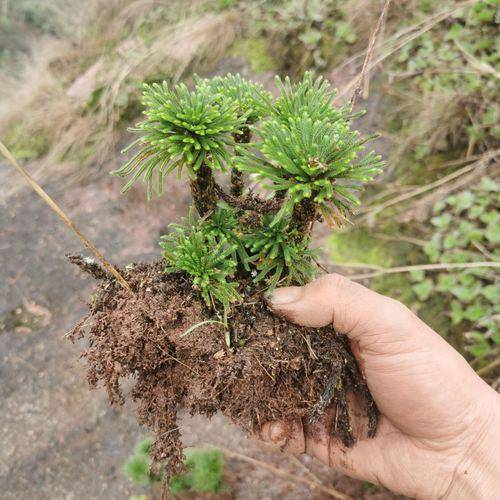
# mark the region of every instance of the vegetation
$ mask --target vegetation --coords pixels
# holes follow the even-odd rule
[[[150,438],[146,438],[138,443],[132,455],[128,458],[123,467],[123,470],[125,474],[134,484],[144,486],[151,486],[162,481],[162,474],[153,473],[150,468],[151,466],[150,451],[153,440]]]
[[[498,356],[500,352],[500,326],[498,316],[500,309],[498,301],[500,290],[494,269],[486,268],[474,268],[452,272],[448,271],[427,275],[423,272],[412,272],[413,290],[424,307],[427,301],[438,300],[450,304],[447,313],[451,323],[458,331],[466,331],[467,349],[474,357],[480,360]],[[500,256],[499,246],[500,240],[500,215],[498,211],[500,184],[486,177],[472,189],[451,195],[437,203],[433,208],[434,216],[431,220],[436,229],[431,239],[423,248],[430,262],[453,263],[480,261],[486,259],[498,260]]]
[[[343,222],[353,206],[359,203],[356,193],[381,170],[381,158],[372,152],[360,157],[366,140],[350,128],[351,115],[347,108],[336,109],[333,105],[333,94],[327,82],[307,73],[299,84],[277,80],[281,93],[275,100],[259,86],[234,75],[199,81],[191,92],[182,84],[172,88],[166,82],[145,87],[144,98],[147,120],[133,130],[142,134],[130,147],[136,148],[135,156],[114,174],[124,177],[130,176],[124,191],[141,177],[147,185],[148,196],[152,191],[153,174],[157,174],[157,192],[161,195],[164,176],[177,168],[179,178],[184,167],[188,175],[194,204],[201,218],[197,221],[192,214],[183,226],[175,225],[172,232],[161,241],[166,263],[165,272],[185,272],[207,305],[216,311],[221,305],[226,316],[231,304],[241,300],[239,289],[251,278],[256,284],[265,280],[268,287],[275,287],[278,283],[303,284],[314,276],[313,252],[309,248],[311,227],[322,215],[331,225]],[[242,173],[253,174],[273,196],[263,199],[245,191]],[[215,180],[214,171],[227,172],[230,167],[241,175],[231,175],[232,194],[225,193]],[[253,133],[261,140],[249,142]]]
[[[172,477],[169,482],[169,490],[172,495],[188,492],[199,493],[211,492],[217,494],[224,488],[223,475],[224,464],[222,452],[216,449],[204,449],[190,448],[185,450],[185,462],[186,472]],[[146,438],[137,444],[133,454],[126,461],[123,468],[125,475],[136,485],[154,487],[162,482],[162,475],[151,471],[151,462],[150,451],[153,440],[150,438]],[[145,494],[131,498],[148,498]]]
[[[222,452],[218,450],[208,450],[192,448],[185,450],[185,464],[188,469],[186,473],[175,476],[169,481],[169,491],[173,494],[177,494],[183,492],[195,492],[200,493],[209,492],[217,494],[224,488],[223,477],[223,471],[224,465]]]

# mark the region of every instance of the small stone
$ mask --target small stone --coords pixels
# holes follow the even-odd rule
[[[265,335],[270,337],[274,335],[274,333],[273,329],[270,329],[266,331],[265,334]]]
[[[299,356],[297,357],[296,357],[291,360],[290,361],[290,365],[292,369],[296,371],[300,369],[302,364],[302,358],[303,357]]]
[[[213,355],[214,360],[215,359],[223,359],[221,358],[225,357],[226,353],[224,349],[222,349],[218,351]]]

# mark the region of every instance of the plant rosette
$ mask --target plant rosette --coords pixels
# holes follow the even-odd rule
[[[161,238],[162,259],[149,263],[130,264],[121,272],[133,291],[129,292],[103,271],[74,256],[72,261],[101,281],[88,315],[73,329],[72,339],[86,337],[89,343],[83,355],[87,362],[89,385],[105,387],[112,404],[122,404],[127,396],[138,403],[138,420],[156,434],[150,450],[152,462],[164,465],[167,479],[182,469],[183,455],[177,416],[180,409],[209,417],[219,411],[249,432],[254,432],[268,420],[326,422],[329,433],[345,446],[353,446],[358,436],[354,435],[348,393],[355,394],[368,421],[368,436],[376,434],[377,410],[345,337],[329,327],[318,329],[297,326],[273,315],[266,305],[265,293],[280,285],[304,285],[318,274],[311,234],[314,223],[322,219],[333,226],[342,223],[359,201],[358,192],[381,171],[381,157],[364,150],[367,139],[351,128],[352,112],[333,106],[334,94],[327,82],[308,73],[298,83],[278,80],[279,96],[274,98],[260,86],[234,74],[209,80],[197,79],[193,90],[183,85],[153,84],[144,88],[145,120],[131,130],[139,135],[128,150],[136,149],[133,157],[114,174],[128,178],[125,191],[140,179],[145,182],[149,196],[162,193],[165,177],[174,171],[187,176],[194,206],[185,221],[172,225],[169,233]],[[247,175],[260,182],[267,195],[257,195],[246,187]],[[126,396],[121,389],[120,380],[131,377],[135,384]],[[221,186],[215,181],[214,171],[227,174],[229,186]]]

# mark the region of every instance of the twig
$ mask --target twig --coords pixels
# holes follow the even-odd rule
[[[403,242],[411,244],[422,247],[426,245],[426,241],[404,235],[398,234],[394,236],[387,235],[379,233],[375,233],[374,236],[379,239],[386,241]]]
[[[86,238],[83,234],[56,203],[39,185],[30,175],[18,162],[5,145],[0,140],[0,151],[10,164],[19,171],[19,172],[33,189],[43,200],[62,220],[78,237],[82,242],[96,257],[107,271],[112,274],[125,290],[132,293],[131,287],[114,266],[110,264],[92,242]]]
[[[387,274],[403,273],[420,270],[425,271],[433,271],[459,269],[466,269],[483,267],[494,268],[500,268],[500,262],[480,261],[479,262],[457,263],[447,263],[429,264],[397,267],[381,269],[373,272],[348,276],[351,279],[356,280],[376,277]]]
[[[220,446],[210,445],[222,451],[226,455],[262,468],[271,472],[278,476],[280,476],[296,483],[301,483],[313,489],[317,489],[334,498],[341,500],[353,500],[353,498],[331,487],[324,486],[323,484],[298,476],[290,472],[283,470],[268,463],[239,453]]]
[[[500,366],[500,358],[498,358],[487,365],[477,370],[477,372],[476,372],[478,375],[483,377],[487,375],[491,372],[496,368]]]
[[[384,20],[387,14],[391,1],[392,0],[386,0],[378,20],[370,38],[365,58],[363,64],[361,72],[359,76],[351,98],[350,103],[351,110],[354,108],[355,102],[361,90],[361,87],[368,71],[368,66],[371,60],[374,50],[377,37],[379,33]]]

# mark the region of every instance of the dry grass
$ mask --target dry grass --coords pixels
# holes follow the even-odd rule
[[[182,2],[182,8],[170,5],[170,9],[183,13],[181,17],[170,22],[148,25],[147,38],[141,31],[145,21],[156,15],[157,9],[165,7],[165,3],[152,0],[116,1],[95,0],[87,21],[87,31],[78,43],[73,40],[48,41],[32,52],[32,62],[19,79],[0,77],[6,97],[0,106],[0,137],[5,137],[13,127],[20,127],[24,134],[44,137],[50,146],[46,156],[30,165],[33,176],[39,180],[50,174],[63,175],[66,182],[89,174],[82,167],[103,163],[116,148],[116,144],[125,125],[127,110],[139,99],[141,82],[153,78],[177,80],[203,60],[203,69],[221,56],[234,38],[239,19],[233,12],[218,15],[197,13],[201,1]],[[4,195],[9,196],[20,184],[5,172],[0,172]],[[57,172],[49,167],[58,164]]]

